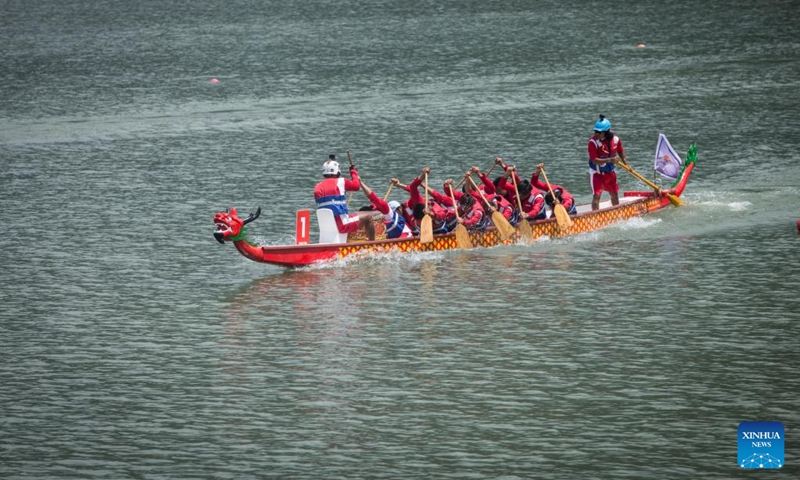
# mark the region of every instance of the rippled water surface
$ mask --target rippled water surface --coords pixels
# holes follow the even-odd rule
[[[800,138],[796,119],[800,106],[800,49],[797,2],[773,0],[733,6],[726,2],[584,2],[506,1],[378,2],[328,1],[45,1],[0,3],[0,199],[4,214],[0,253],[0,478],[730,478],[744,476],[737,463],[737,425],[744,420],[777,420],[786,426],[786,464],[780,478],[798,477],[800,286]],[[680,154],[697,141],[700,159],[684,196],[688,204],[575,237],[491,249],[372,257],[295,271],[250,262],[211,236],[213,214],[234,205],[242,212],[264,210],[249,232],[261,244],[293,243],[295,210],[313,207],[313,189],[326,154],[352,152],[362,177],[381,194],[393,176],[407,182],[429,164],[435,186],[475,164],[485,169],[498,154],[527,171],[545,161],[549,177],[587,202],[586,141],[598,112],[610,117],[636,168],[648,174],[658,133],[665,133]],[[622,189],[647,188],[621,171]]]

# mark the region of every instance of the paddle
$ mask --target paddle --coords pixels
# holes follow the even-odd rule
[[[450,190],[450,195],[453,202],[456,217],[458,222],[455,229],[455,234],[458,247],[462,249],[468,249],[473,247],[469,234],[466,228],[460,221],[460,217],[458,213],[458,205],[455,199],[454,193],[452,187]]]
[[[667,196],[672,205],[676,207],[682,206],[685,203],[677,196],[662,190],[655,184],[637,172],[631,167],[622,161],[615,163],[625,169],[635,177],[643,182],[652,188],[657,192],[659,192]]]
[[[390,183],[390,185],[386,193],[383,198],[384,202],[387,199],[394,185],[393,183]]]
[[[348,149],[347,154],[347,156],[351,169],[354,167],[353,161],[352,161],[350,152]],[[353,195],[353,194],[352,190],[348,195],[347,201],[346,202],[346,206],[349,208],[350,201]]]
[[[531,238],[533,233],[531,225],[527,218],[523,218],[523,209],[519,192],[516,180],[516,175],[512,173],[511,175],[516,195],[516,197],[520,214],[520,219],[518,224],[520,228],[520,232],[522,237],[526,239]]]
[[[495,209],[491,209],[493,210],[491,215],[492,221],[497,228],[503,240],[508,239],[516,233],[516,230],[500,212]],[[488,206],[489,204],[482,192],[477,186],[471,176],[467,176],[474,189],[478,191],[485,204]]]
[[[455,185],[454,189],[458,189],[466,180],[466,175],[459,183]],[[485,174],[488,178],[488,176],[492,171],[497,164],[496,163],[492,165],[491,164],[490,168]]]
[[[458,189],[466,180],[466,176],[470,173],[468,172],[470,171],[466,172],[464,176],[459,182],[459,183],[454,186],[455,187],[451,186],[451,189]],[[426,193],[429,189],[427,185],[425,187],[426,191]]]
[[[488,171],[484,174],[488,177],[489,175],[493,170],[497,164],[495,163],[493,163],[490,167]]]
[[[420,224],[420,243],[428,243],[433,242],[433,235],[432,220],[431,216],[426,212]],[[425,205],[426,211],[429,207],[428,198],[428,175],[426,171],[425,176]]]
[[[554,211],[559,228],[564,230],[569,228],[574,224],[565,208],[560,202],[556,196],[542,166],[541,168],[541,172],[544,178],[554,202],[553,212]]]

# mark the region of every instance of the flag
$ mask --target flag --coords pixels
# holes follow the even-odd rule
[[[655,170],[663,176],[674,180],[678,177],[683,161],[674,150],[664,134],[659,134],[655,157]]]

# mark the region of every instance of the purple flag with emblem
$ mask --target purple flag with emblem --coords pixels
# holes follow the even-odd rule
[[[674,150],[664,134],[659,134],[655,157],[655,170],[663,176],[675,180],[680,172],[683,161]]]

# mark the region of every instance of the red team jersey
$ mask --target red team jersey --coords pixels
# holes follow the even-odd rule
[[[326,178],[317,184],[314,191],[315,201],[318,208],[327,208],[333,211],[337,226],[340,233],[352,233],[358,230],[359,224],[359,216],[348,212],[346,191],[347,192],[360,190],[360,180],[356,169],[350,169],[351,179],[340,177]]]

